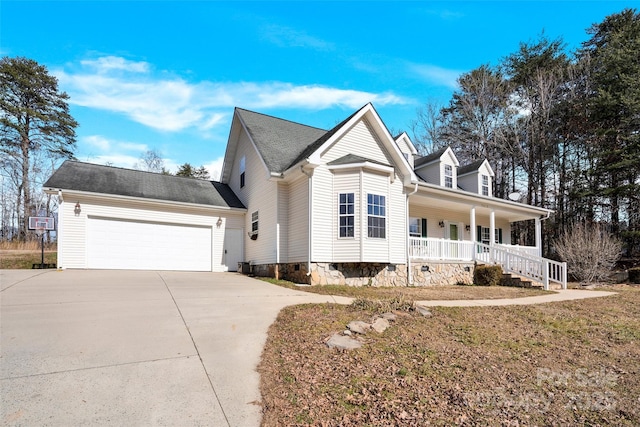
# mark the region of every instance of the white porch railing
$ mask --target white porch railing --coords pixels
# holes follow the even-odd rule
[[[496,244],[496,246],[515,253],[524,253],[533,256],[539,256],[539,248],[532,246],[511,245],[503,244]]]
[[[478,261],[490,264],[499,264],[505,272],[519,275],[541,283],[547,291],[551,282],[560,284],[563,290],[567,288],[567,268],[566,263],[559,262],[537,256],[530,253],[534,248],[521,251],[517,249],[522,247],[506,245],[499,245],[493,246],[471,241],[456,241],[444,239],[409,237],[409,256],[415,260],[457,260]]]
[[[468,241],[459,241],[444,239],[409,237],[410,246],[409,247],[409,256],[415,259],[428,259],[451,260],[473,260],[474,242]]]

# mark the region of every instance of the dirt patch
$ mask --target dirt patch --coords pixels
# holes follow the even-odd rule
[[[617,285],[615,296],[570,302],[514,307],[433,308],[430,319],[414,314],[399,317],[390,329],[381,334],[367,334],[362,349],[340,351],[325,347],[324,340],[333,333],[341,331],[350,320],[370,320],[374,312],[336,305],[311,305],[290,307],[282,311],[271,328],[260,367],[264,426],[297,425],[356,426],[427,425],[640,425],[640,289]]]

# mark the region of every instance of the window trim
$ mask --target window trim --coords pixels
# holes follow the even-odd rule
[[[338,193],[338,239],[355,239],[355,192],[346,192],[344,193]],[[348,222],[344,226],[342,222],[343,217]],[[345,202],[341,201],[343,196],[345,196]],[[343,205],[345,208],[345,213],[342,212]],[[351,224],[348,223],[351,218]],[[347,231],[351,231],[350,235]],[[343,229],[345,233],[343,236]]]
[[[481,178],[481,194],[484,196],[489,196],[489,176],[482,173]]]
[[[246,160],[246,156],[242,156],[240,159],[239,172],[240,170],[240,188],[243,188],[245,185],[245,180]]]
[[[377,239],[386,239],[387,223],[387,218],[386,213],[387,209],[386,204],[386,196],[372,193],[367,193],[367,237]],[[373,221],[376,224],[372,224]]]
[[[253,211],[251,215],[251,234],[257,234],[259,230],[259,211]]]
[[[453,166],[449,164],[444,164],[444,186],[447,188],[453,188]]]

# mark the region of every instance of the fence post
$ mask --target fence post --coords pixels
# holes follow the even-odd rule
[[[543,259],[543,265],[542,263],[543,272],[542,270],[543,280],[543,284],[544,290],[549,290],[549,263],[547,259]]]
[[[564,262],[562,264],[562,289],[566,290],[567,288],[567,264],[568,263]]]

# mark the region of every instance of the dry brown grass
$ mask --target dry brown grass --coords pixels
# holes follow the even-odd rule
[[[617,296],[579,301],[515,307],[433,308],[430,319],[413,314],[399,317],[383,334],[369,333],[362,348],[346,352],[327,348],[323,341],[332,334],[343,330],[350,320],[369,320],[374,312],[337,305],[310,305],[290,307],[282,311],[270,330],[260,366],[264,426],[299,425],[348,426],[499,425],[640,425],[640,287],[616,286]]]
[[[13,249],[5,249],[4,247],[0,247],[0,269],[31,269],[34,264],[39,264],[41,261],[41,250],[39,246],[37,249],[24,249],[29,247],[28,243],[23,246],[14,244]],[[47,264],[55,264],[57,261],[57,250],[55,245],[47,247],[45,245],[44,262]]]
[[[331,285],[315,286],[299,286],[291,282],[266,278],[261,278],[270,283],[289,288],[318,294],[344,296],[355,298],[384,299],[392,299],[400,297],[414,301],[423,300],[447,300],[470,299],[490,299],[513,298],[540,295],[549,292],[534,288],[519,288],[498,286],[492,287],[469,286],[465,285],[445,286],[410,287],[372,287],[368,286],[356,287]]]
[[[0,241],[0,250],[7,251],[37,251],[41,250],[41,240],[17,241],[19,240],[12,241],[8,241]],[[57,243],[45,243],[45,251],[57,250]]]

